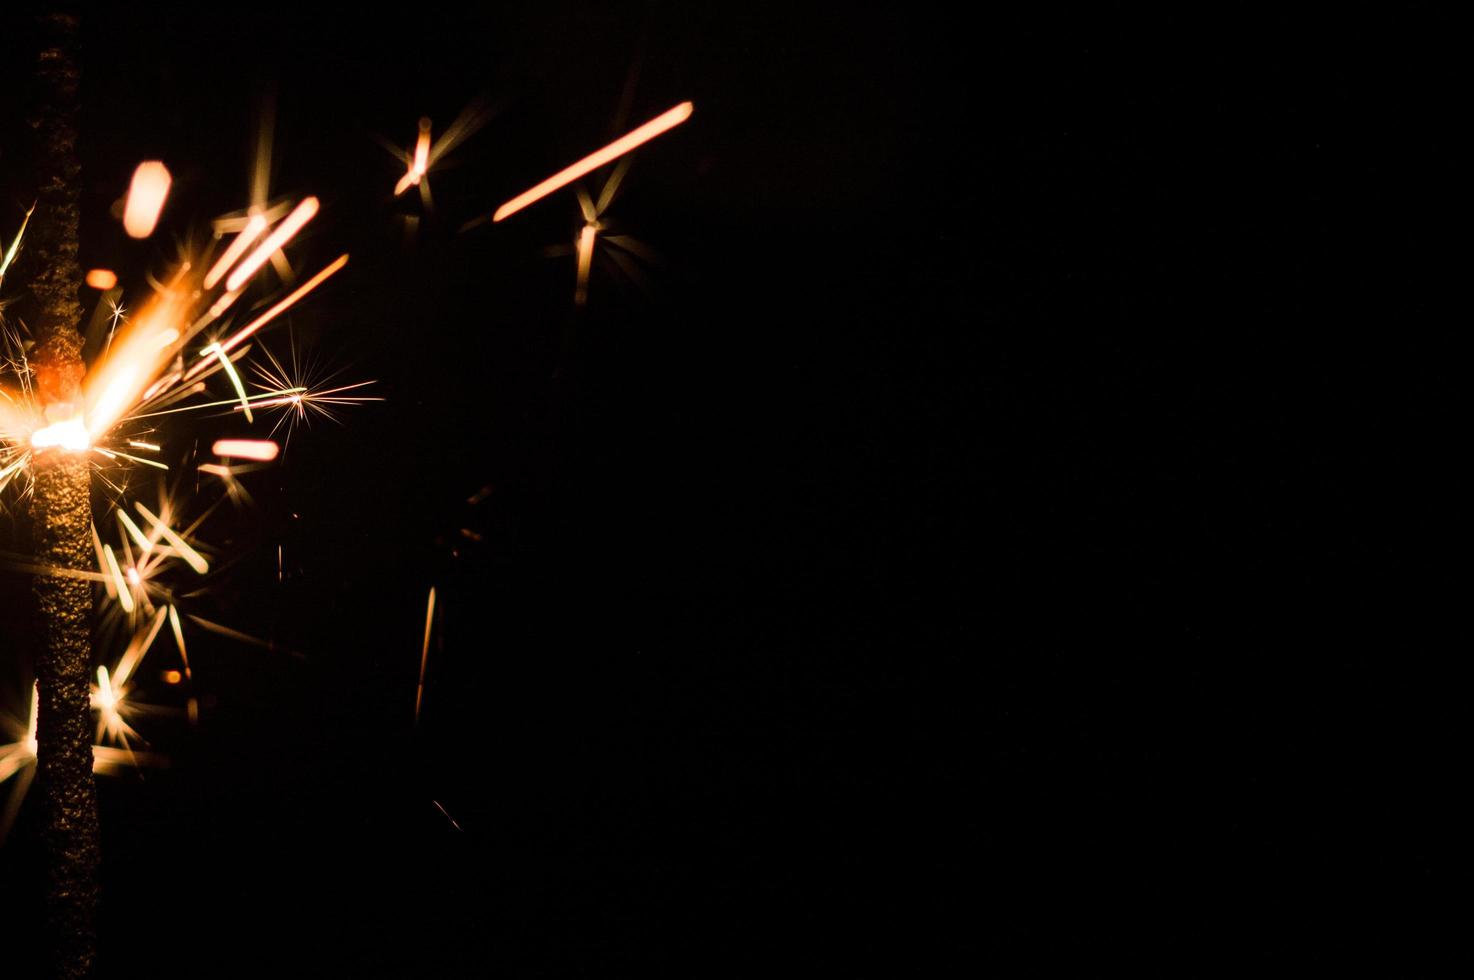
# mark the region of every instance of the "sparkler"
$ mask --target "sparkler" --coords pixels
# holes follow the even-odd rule
[[[35,253],[47,270],[46,287],[36,290],[45,312],[33,351],[6,341],[0,366],[14,369],[18,388],[0,388],[0,489],[18,483],[32,496],[37,533],[35,590],[47,634],[30,713],[16,741],[0,747],[0,781],[20,775],[0,827],[1,837],[38,762],[50,773],[48,826],[84,828],[77,838],[62,841],[60,884],[52,890],[70,905],[66,915],[88,915],[95,888],[95,792],[86,774],[164,760],[136,749],[143,740],[130,721],[144,706],[134,698],[133,677],[167,622],[184,669],[163,674],[169,685],[192,681],[185,624],[276,650],[275,645],[180,609],[180,595],[165,586],[163,575],[186,567],[198,576],[208,575],[215,552],[191,539],[203,516],[188,526],[167,499],[154,509],[135,499],[130,512],[122,487],[110,479],[134,465],[168,469],[168,463],[129,451],[159,455],[167,442],[155,434],[158,419],[175,413],[227,407],[253,424],[256,410],[282,409],[268,439],[218,439],[211,446],[220,461],[197,466],[237,487],[236,475],[277,460],[285,447],[274,440],[277,428],[320,415],[333,419],[333,408],[380,399],[356,393],[370,381],[325,387],[293,361],[291,372],[259,344],[257,334],[347,265],[348,254],[340,256],[240,328],[227,318],[267,264],[290,274],[284,250],[321,209],[318,197],[268,205],[260,166],[249,209],[216,221],[216,237],[235,235],[221,253],[186,254],[128,318],[119,292],[99,298],[86,364],[73,325],[82,320],[75,296],[78,282],[108,293],[118,287],[116,273],[95,268],[84,277],[75,262],[76,191],[59,178],[49,182]],[[496,223],[688,120],[693,106],[685,101],[497,208]],[[162,161],[145,161],[134,172],[122,214],[123,230],[136,239],[152,235],[171,189],[172,177]],[[429,172],[440,157],[481,123],[465,114],[434,142],[429,120],[422,119],[395,196],[417,185],[429,204]],[[586,219],[577,239],[577,304],[585,303],[595,247],[620,169],[594,206],[581,194]],[[98,664],[92,682],[90,630],[95,588],[101,585],[103,630],[126,630],[127,646],[115,665]],[[47,133],[50,173],[67,174],[75,135],[65,119]],[[436,590],[429,589],[414,719],[420,718],[436,607]],[[90,495],[93,475],[112,491],[102,532],[93,521]],[[13,265],[30,221],[30,210],[0,264],[0,282]],[[236,397],[221,399],[208,394],[219,373]],[[246,362],[254,343],[270,364]],[[247,391],[245,366],[264,382]],[[198,702],[189,699],[189,718],[195,720]]]

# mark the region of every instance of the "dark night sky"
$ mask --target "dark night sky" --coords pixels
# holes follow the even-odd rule
[[[910,5],[889,15],[765,6],[539,4],[406,14],[98,12],[85,23],[83,259],[136,285],[168,255],[168,236],[131,244],[107,214],[139,159],[165,159],[176,179],[163,227],[182,235],[245,203],[257,107],[275,92],[275,194],[319,194],[325,209],[292,253],[309,270],[348,250],[350,267],[289,317],[297,343],[389,399],[295,436],[286,463],[248,484],[257,506],[211,522],[206,538],[241,556],[202,605],[207,615],[304,653],[303,660],[199,636],[196,680],[208,706],[197,731],[165,718],[152,730],[172,769],[103,782],[107,975],[272,974],[610,976],[637,969],[696,977],[912,966],[1114,964],[1183,977],[1233,958],[1251,966],[1408,954],[1381,905],[1390,894],[1428,930],[1441,866],[1437,748],[1449,728],[1430,651],[1444,594],[1425,573],[1440,528],[1435,421],[1452,401],[1429,282],[1448,266],[1419,224],[1439,209],[1448,135],[1435,103],[1449,73],[1422,23],[1196,23],[1119,15],[951,24]],[[610,218],[659,253],[642,286],[596,265],[588,309],[574,315],[572,260],[543,254],[576,233],[577,207],[567,191],[498,226],[459,227],[625,129],[689,98],[693,120],[640,151]],[[478,98],[493,115],[431,178],[436,204],[409,242],[390,190],[401,168],[374,140],[409,141],[420,114],[441,125]],[[0,235],[31,201],[23,142],[26,22],[5,16]],[[0,855],[1,962],[30,963],[35,871],[25,819]],[[420,731],[410,730],[426,590],[437,586],[443,611]],[[8,687],[24,685],[25,581],[14,575],[3,606]],[[216,437],[237,418],[180,425],[179,442]],[[23,293],[23,259],[3,289]]]

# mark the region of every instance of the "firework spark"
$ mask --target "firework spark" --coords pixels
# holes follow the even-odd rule
[[[493,215],[492,222],[499,222],[529,205],[638,147],[644,143],[686,121],[692,114],[694,107],[689,101],[678,105],[594,153],[573,164],[499,207]]]

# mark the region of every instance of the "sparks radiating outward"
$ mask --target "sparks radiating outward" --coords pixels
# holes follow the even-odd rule
[[[344,253],[276,299],[259,304],[250,294],[268,264],[286,286],[298,278],[284,251],[322,209],[318,197],[268,201],[269,126],[263,128],[249,206],[214,221],[215,246],[182,254],[146,297],[125,298],[112,269],[94,268],[82,280],[100,293],[84,342],[85,368],[76,391],[44,397],[23,338],[0,318],[0,369],[15,379],[0,386],[0,486],[31,494],[36,460],[85,459],[108,500],[101,512],[81,509],[78,540],[85,556],[88,516],[95,566],[80,568],[22,564],[0,555],[0,564],[30,573],[83,580],[96,590],[76,605],[97,602],[96,636],[124,646],[116,662],[97,664],[88,704],[77,702],[78,713],[95,713],[93,768],[101,773],[167,761],[151,753],[134,723],[151,708],[137,697],[138,668],[167,627],[179,660],[158,675],[170,686],[184,685],[190,724],[198,718],[185,624],[274,651],[285,648],[196,615],[190,605],[228,557],[200,542],[197,531],[216,506],[250,500],[238,477],[282,460],[295,427],[317,416],[336,421],[336,409],[382,399],[360,393],[371,381],[335,384],[333,374],[299,362],[299,350],[289,342],[289,367],[261,345],[264,330],[347,265]],[[265,439],[233,435],[210,442],[215,461],[194,463],[195,470],[224,480],[225,494],[191,520],[174,495],[181,479],[151,507],[130,491],[128,476],[140,466],[169,472],[167,417],[209,409],[252,426],[258,414],[281,410]],[[501,220],[612,162],[620,162],[596,201],[577,191],[584,221],[576,237],[576,305],[587,302],[590,275],[600,240],[639,254],[632,239],[608,234],[604,214],[628,168],[628,153],[689,119],[694,106],[685,101],[503,204],[491,217]],[[406,169],[393,189],[396,197],[416,185],[427,210],[431,207],[429,175],[439,160],[483,123],[490,113],[472,107],[433,141],[430,119],[420,118],[413,149],[401,152]],[[37,699],[24,720],[0,716],[13,741],[0,747],[0,782],[17,777],[0,822],[2,840],[37,768]],[[162,161],[146,161],[135,170],[120,219],[128,235],[141,239],[153,234],[170,193],[173,178]],[[420,721],[437,607],[436,589],[429,589],[413,720]],[[0,283],[13,265],[30,219],[30,210],[0,261]],[[285,580],[282,548],[277,549],[277,582]],[[43,751],[48,743],[50,721],[40,729]],[[432,801],[458,831],[460,827],[438,801]]]
[[[149,708],[136,699],[132,683],[139,664],[166,625],[179,656],[176,684],[192,678],[184,622],[272,648],[269,644],[179,609],[197,587],[180,589],[171,584],[176,575],[207,576],[211,560],[192,535],[213,507],[188,525],[177,523],[178,508],[166,494],[153,506],[125,497],[120,467],[135,465],[168,471],[169,464],[157,458],[165,447],[157,433],[159,419],[181,412],[236,407],[250,425],[253,405],[324,408],[371,400],[365,397],[336,397],[360,384],[316,391],[288,383],[248,392],[236,362],[250,355],[255,336],[348,263],[344,254],[240,327],[228,322],[229,312],[267,262],[272,262],[319,210],[317,198],[307,197],[295,205],[255,203],[219,256],[187,256],[162,278],[132,316],[126,315],[112,270],[93,269],[85,281],[103,294],[87,340],[93,353],[81,382],[79,404],[42,404],[21,335],[0,319],[0,367],[15,378],[13,384],[0,383],[0,490],[29,474],[38,453],[87,454],[97,461],[92,471],[110,492],[110,520],[91,529],[96,570],[42,568],[0,556],[0,564],[23,571],[81,578],[101,586],[99,636],[126,636],[126,648],[116,664],[99,664],[89,700],[96,720],[95,770],[164,764],[162,757],[138,750],[142,740],[132,722]],[[170,189],[170,175],[162,163],[148,162],[136,170],[123,213],[124,229],[137,238],[151,234]],[[0,838],[10,823],[34,771],[36,710],[33,704],[26,726],[7,722],[18,738],[0,749],[0,781],[19,775],[0,820]],[[218,439],[213,447],[221,458],[250,460],[256,468],[275,460],[280,449],[271,439]],[[1,277],[19,252],[25,222],[0,264]],[[256,366],[264,378],[287,374],[269,353],[269,366]],[[216,373],[227,381],[231,399],[210,394]],[[197,718],[197,701],[189,694],[187,716]],[[243,467],[223,467],[233,480]],[[28,478],[21,483],[22,494],[31,492]]]

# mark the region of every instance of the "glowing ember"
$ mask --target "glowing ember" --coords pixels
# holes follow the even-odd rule
[[[265,462],[273,460],[279,455],[279,446],[272,440],[255,440],[226,439],[215,441],[211,450],[218,456],[256,460]]]
[[[563,170],[498,208],[491,220],[498,222],[568,184],[610,162],[640,145],[680,124],[690,117],[694,108],[692,102],[684,102],[605,147]]]
[[[146,161],[138,166],[133,175],[123,215],[124,228],[128,235],[135,238],[147,238],[153,231],[171,186],[171,175],[163,163],[158,161]]]
[[[86,284],[92,288],[103,291],[109,290],[115,287],[117,283],[117,275],[111,270],[98,268],[88,271],[85,278]]]
[[[37,450],[55,447],[71,452],[83,451],[89,448],[91,440],[87,429],[81,417],[77,417],[64,421],[55,423],[34,432],[31,438],[32,447]]]

